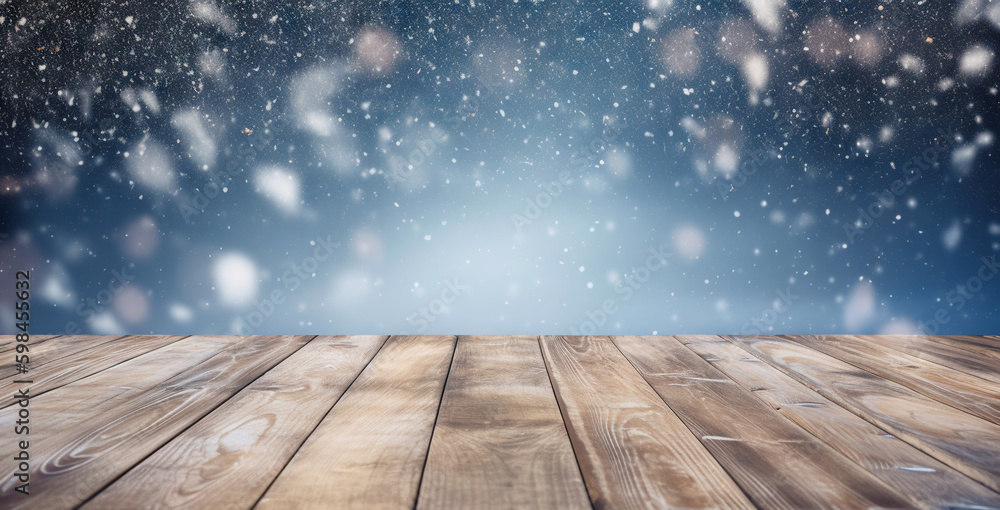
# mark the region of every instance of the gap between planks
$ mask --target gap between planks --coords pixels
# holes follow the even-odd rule
[[[704,437],[733,437],[743,432],[732,424],[710,424],[698,415],[699,410],[693,406],[687,406],[684,400],[678,401],[673,388],[666,395],[660,389],[671,384],[671,378],[659,375],[649,369],[649,364],[638,363],[627,354],[628,349],[623,349],[619,344],[622,337],[607,338],[608,343],[614,346],[614,351],[606,351],[596,348],[597,355],[591,350],[591,345],[585,345],[583,349],[570,349],[571,352],[552,344],[551,339],[578,342],[575,337],[520,337],[529,339],[540,358],[541,370],[545,372],[544,377],[536,382],[545,381],[538,387],[544,389],[544,385],[548,385],[547,394],[553,405],[548,412],[554,412],[561,422],[556,436],[569,444],[568,451],[572,462],[561,461],[557,466],[560,479],[562,479],[565,487],[571,487],[575,478],[580,485],[566,493],[576,503],[565,504],[564,507],[593,505],[599,507],[609,504],[610,501],[622,502],[623,506],[628,506],[627,503],[643,502],[633,496],[646,490],[647,502],[666,502],[669,498],[676,498],[675,502],[691,496],[693,502],[706,495],[697,495],[697,489],[686,496],[679,493],[665,495],[663,487],[658,487],[655,482],[629,486],[627,483],[617,486],[614,483],[608,483],[607,477],[593,468],[602,462],[613,463],[613,459],[595,459],[595,452],[597,452],[597,457],[604,453],[592,444],[594,440],[593,431],[588,432],[580,426],[581,419],[577,412],[580,406],[566,405],[570,401],[587,406],[584,396],[588,394],[586,381],[581,382],[573,366],[581,363],[598,369],[590,372],[597,379],[614,381],[616,378],[630,380],[634,385],[632,388],[611,387],[612,390],[623,391],[627,398],[623,401],[609,400],[620,407],[614,410],[620,413],[635,413],[635,407],[621,406],[629,403],[628,400],[643,399],[645,394],[646,403],[654,409],[652,412],[662,418],[673,416],[673,424],[668,418],[668,427],[682,426],[675,431],[678,433],[685,431],[691,437],[685,440],[702,448],[712,463],[721,462],[718,465],[724,477],[719,479],[721,490],[728,491],[734,488],[733,499],[727,501],[716,499],[715,502],[700,506],[749,506],[749,501],[754,503],[766,502],[766,506],[789,506],[788,502],[802,503],[809,499],[783,500],[781,494],[768,493],[769,490],[789,490],[791,489],[769,486],[768,483],[760,483],[749,474],[740,475],[733,460],[727,460],[728,453],[738,446],[733,441],[715,441]],[[457,501],[449,498],[448,484],[450,481],[448,476],[437,476],[438,471],[445,473],[456,468],[450,466],[447,462],[442,463],[440,459],[447,459],[449,450],[461,452],[462,450],[455,448],[457,437],[454,430],[464,430],[461,425],[475,422],[474,415],[453,414],[445,404],[453,395],[460,395],[462,387],[458,384],[462,379],[475,379],[459,375],[464,362],[461,360],[456,367],[460,350],[467,345],[461,343],[463,338],[479,338],[479,337],[448,337],[453,339],[447,366],[441,374],[431,376],[431,379],[437,379],[441,386],[430,384],[426,390],[430,396],[435,396],[432,390],[437,387],[436,406],[432,414],[428,408],[422,423],[430,423],[422,437],[427,437],[419,465],[414,463],[410,469],[410,482],[403,490],[377,490],[385,486],[375,483],[376,487],[361,487],[357,493],[371,496],[370,500],[364,500],[366,506],[378,506],[379,501],[402,503],[404,507],[438,507],[442,501]],[[269,367],[261,367],[261,371],[244,385],[234,389],[222,400],[219,400],[200,417],[194,417],[192,421],[190,413],[187,424],[161,442],[160,445],[135,460],[123,471],[114,476],[89,497],[83,500],[92,508],[114,507],[110,503],[116,499],[114,496],[123,494],[142,494],[143,490],[161,489],[156,487],[147,487],[149,485],[156,485],[142,482],[144,480],[142,474],[158,470],[162,471],[183,455],[177,453],[191,450],[190,445],[206,440],[206,436],[214,436],[211,433],[212,428],[226,422],[226,417],[233,418],[232,408],[240,409],[240,403],[257,402],[252,394],[276,391],[268,377],[270,373],[272,378],[281,373],[280,368],[290,366],[288,360],[302,352],[317,339],[315,336],[273,363]],[[672,363],[682,363],[686,370],[695,370],[687,375],[706,380],[695,383],[693,395],[699,393],[710,400],[712,396],[710,388],[719,383],[707,379],[718,379],[718,377],[704,377],[713,374],[701,373],[701,376],[694,373],[701,370],[720,368],[718,375],[725,375],[734,389],[737,385],[747,392],[746,395],[752,395],[755,398],[739,397],[738,399],[746,404],[743,407],[755,408],[747,412],[754,416],[754,413],[774,414],[783,423],[787,420],[811,435],[809,436],[822,440],[821,447],[835,450],[834,456],[844,455],[851,460],[851,466],[861,466],[866,469],[865,473],[870,471],[894,488],[902,485],[901,481],[910,479],[903,475],[919,473],[904,470],[886,471],[882,475],[873,471],[877,461],[874,457],[865,457],[867,452],[837,441],[830,431],[816,418],[819,414],[809,414],[810,412],[822,410],[820,407],[790,407],[788,403],[782,403],[780,400],[769,400],[762,397],[766,395],[746,386],[747,383],[727,372],[721,361],[711,361],[715,358],[706,359],[702,352],[714,343],[704,342],[705,345],[695,345],[699,343],[681,341],[686,351],[693,353],[698,359],[683,356],[683,351],[669,351],[682,356],[680,358],[670,358],[668,361]],[[251,490],[237,483],[232,484],[237,490],[245,490],[248,494],[243,501],[248,501],[250,505],[281,507],[283,505],[298,502],[299,504],[309,503],[301,498],[301,491],[294,490],[296,484],[288,478],[298,476],[291,473],[294,469],[307,469],[308,462],[296,467],[296,462],[300,464],[304,462],[298,457],[311,455],[313,459],[324,457],[324,453],[329,453],[329,444],[324,447],[322,438],[319,441],[319,446],[310,443],[314,441],[314,436],[322,436],[324,432],[324,423],[329,419],[339,420],[341,425],[350,425],[350,420],[336,417],[338,413],[344,414],[337,409],[356,385],[360,387],[366,383],[370,383],[365,390],[377,389],[380,384],[388,384],[388,387],[399,387],[392,384],[401,380],[407,380],[405,376],[386,369],[380,369],[380,377],[384,379],[373,381],[363,375],[371,369],[389,342],[383,338],[383,341],[372,354],[371,357],[360,367],[341,392],[323,413],[315,419],[314,426],[300,425],[300,439],[293,448],[286,447],[283,454],[286,460],[277,463],[280,467],[267,472],[274,475],[266,475],[264,478],[271,477],[266,483],[257,482]],[[86,413],[95,409],[113,413],[120,413],[110,400],[112,397],[102,399],[94,385],[99,380],[111,381],[115,374],[138,373],[137,364],[149,363],[153,355],[167,354],[179,344],[197,344],[197,342],[182,342],[180,337],[175,337],[170,344],[121,360],[95,372],[68,382],[58,389],[53,388],[45,395],[38,404],[49,405],[50,409],[63,409],[85,429],[94,425],[85,421]],[[893,444],[885,448],[898,458],[919,465],[919,461],[929,466],[934,466],[935,472],[941,473],[942,479],[948,482],[951,492],[933,484],[927,484],[941,491],[941,496],[936,500],[932,496],[928,501],[940,501],[940,506],[959,506],[988,501],[996,507],[996,494],[965,476],[969,474],[969,466],[962,468],[966,473],[960,474],[948,466],[933,463],[937,461],[902,441],[904,437],[912,441],[912,437],[902,433],[900,439],[894,437],[883,438]],[[838,430],[865,431],[875,429],[872,424],[878,425],[879,418],[864,414],[868,410],[850,406],[841,407],[839,403],[829,402],[846,414],[836,413]],[[802,374],[794,374],[772,363],[756,363],[755,365],[769,367],[775,373],[787,378],[786,380],[802,389],[796,391],[813,392],[810,386],[801,384]],[[156,391],[161,384],[147,378],[148,388],[115,390],[118,395],[130,395],[133,400]],[[639,475],[648,475],[664,468],[640,459],[630,466]],[[90,388],[81,398],[61,405],[60,399],[52,396],[63,396],[69,389]],[[906,387],[906,395],[915,395],[937,405],[936,410],[942,407],[954,406],[909,387]],[[931,352],[940,354],[942,351],[953,355],[956,351],[960,360],[974,353],[959,346],[944,344],[947,350],[944,351],[934,347]],[[631,438],[616,435],[614,429],[599,439],[612,442],[616,447],[629,447],[623,442]],[[386,436],[389,444],[380,454],[404,453],[409,450],[395,442],[391,436]],[[939,366],[938,364],[915,355],[893,349],[891,352],[899,352],[902,358],[915,362],[918,357],[923,363],[932,368]],[[352,396],[355,413],[359,412],[372,404],[361,397]],[[723,431],[701,434],[706,426],[723,426]],[[145,499],[132,499],[132,507],[139,501],[147,507],[153,496],[146,494]],[[747,354],[748,352],[744,344],[734,340],[735,343],[723,341]],[[482,495],[474,492],[458,500],[459,502],[475,501],[474,498]],[[234,345],[226,345],[213,356],[217,356],[234,348]],[[750,404],[749,402],[759,399],[765,403],[766,411],[760,409],[760,405]],[[857,468],[846,468],[853,476],[864,478],[867,475],[857,475]],[[650,421],[648,427],[662,427],[663,421]],[[821,487],[802,488],[808,494],[810,490],[829,490],[829,482],[826,489]],[[221,444],[219,437],[209,438],[207,444]],[[946,455],[942,460],[954,465],[956,459]],[[827,398],[823,395],[813,393],[813,401]],[[933,447],[920,446],[932,454],[936,453]],[[955,495],[963,491],[970,497],[964,499]],[[981,379],[962,379],[970,384],[976,381],[986,382]],[[792,429],[778,427],[784,431],[783,434],[793,434]],[[549,420],[541,424],[545,427],[550,427],[555,424]],[[793,477],[786,480],[794,480],[799,475],[798,471],[791,471]],[[624,370],[624,373],[612,373],[608,368]],[[648,399],[650,393],[660,402],[654,403]],[[879,500],[889,506],[901,506],[888,503],[892,499]],[[50,500],[54,505],[52,508],[59,508],[59,500]],[[880,378],[879,381],[888,381],[890,385],[894,383],[891,378]],[[448,432],[447,423],[453,423],[454,431]],[[108,341],[92,346],[94,349],[101,345],[109,346]],[[779,464],[791,462],[788,459],[777,459]],[[394,365],[405,368],[408,363],[399,362]],[[78,351],[74,355],[85,359],[86,356]],[[178,376],[165,377],[164,381],[177,379]],[[321,505],[328,505],[330,501],[315,501]],[[831,357],[811,348],[817,355]],[[914,488],[914,494],[919,495],[921,487]],[[493,488],[484,486],[483,495]],[[810,459],[797,457],[808,465]],[[285,487],[282,494],[281,487],[290,483],[292,488]],[[809,442],[809,439],[798,438],[793,440]],[[736,484],[725,489],[727,482]],[[744,365],[752,365],[741,360],[736,360]],[[942,370],[954,370],[949,367],[942,366]],[[512,473],[515,479],[522,473]],[[511,459],[523,458],[512,454]],[[214,491],[223,496],[225,491]],[[244,337],[239,343],[253,337]],[[431,381],[420,380],[420,383],[425,384]],[[714,501],[710,498],[701,500],[709,502]],[[936,339],[930,338],[924,340],[932,342]],[[340,501],[348,503],[350,499],[343,499]],[[964,412],[957,409],[952,409],[953,412]],[[806,348],[808,344],[802,344],[800,347]],[[4,504],[0,494],[0,505]],[[309,448],[317,451],[308,453]],[[868,341],[866,337],[858,341]],[[136,459],[134,455],[125,457]],[[772,470],[781,474],[782,470]],[[412,473],[416,473],[415,483]],[[871,486],[879,486],[880,481]],[[832,357],[843,364],[836,356]],[[471,373],[484,373],[474,370]],[[607,398],[606,393],[599,396]],[[205,492],[211,496],[213,491]],[[515,338],[515,337],[497,337],[497,338]],[[402,359],[412,361],[405,356]],[[480,409],[480,413],[489,411]],[[166,437],[162,433],[157,437]],[[559,443],[547,440],[551,444]],[[361,452],[362,454],[370,454],[371,452]],[[842,396],[835,396],[835,401]],[[89,409],[87,402],[92,402]],[[668,338],[669,341],[680,341]],[[553,363],[553,359],[561,360]],[[768,435],[775,431],[767,431]],[[655,379],[662,382],[654,383]],[[920,504],[911,500],[910,503]],[[562,450],[564,456],[567,450]],[[987,466],[977,466],[981,469]],[[975,473],[976,467],[971,468]],[[889,496],[875,496],[876,498]],[[817,469],[817,467],[804,469]],[[426,400],[431,401],[434,399],[430,398]],[[114,351],[106,349],[110,353]],[[647,367],[645,370],[639,367]],[[4,410],[0,410],[1,416]],[[107,459],[101,461],[107,463]],[[225,507],[220,503],[219,507]],[[54,337],[54,338],[65,338],[65,337]]]
[[[675,337],[684,345],[787,418],[910,498],[914,505],[926,508],[961,508],[983,506],[1000,508],[1000,495],[981,484],[828,399],[768,364],[761,361],[737,345],[717,336],[693,335]]]
[[[158,336],[142,335],[133,336],[113,337],[111,340],[92,346],[70,351],[61,357],[53,359],[32,368],[27,376],[19,374],[0,379],[0,394],[12,394],[18,384],[13,381],[23,378],[31,379],[32,399],[48,392],[126,362],[139,356],[155,351],[186,338],[185,336]],[[61,340],[75,337],[61,337],[52,340],[48,345],[52,347]],[[11,406],[15,402],[10,402],[5,405],[0,404],[0,408]],[[123,346],[119,345],[123,342],[128,342]]]
[[[172,508],[198,506],[206,508],[248,508],[254,505],[309,436],[380,349],[388,337],[370,336],[336,337],[315,337],[294,353],[266,372],[123,475],[90,500],[83,508],[134,508],[139,504],[149,508]],[[183,477],[164,478],[164,473],[184,473]],[[241,470],[240,466],[253,466],[253,470]]]
[[[193,424],[261,375],[296,351],[313,337],[281,336],[252,336],[241,338],[232,345],[196,366],[189,367],[166,381],[135,395],[125,404],[105,400],[73,426],[54,429],[53,434],[33,450],[33,455],[45,460],[32,466],[33,473],[31,505],[38,508],[68,508],[78,506]],[[8,476],[0,489],[0,508],[22,508],[30,502],[14,494],[12,488],[15,478]],[[73,398],[71,385],[39,397],[50,402],[64,395]],[[82,457],[78,452],[89,452],[93,453]],[[114,373],[114,369],[102,373]]]
[[[858,465],[786,418],[672,337],[617,336],[610,338],[636,370],[678,416],[758,507],[795,509],[813,506],[817,501],[838,508],[898,508],[913,504],[902,495]]]
[[[836,358],[789,340],[771,336],[725,336],[731,341],[753,355],[873,424],[889,432],[996,491],[1000,491],[1000,458],[994,449],[1000,434],[1000,426],[936,401],[897,383],[870,374]]]

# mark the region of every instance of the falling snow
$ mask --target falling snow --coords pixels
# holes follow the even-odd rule
[[[603,333],[923,332],[957,287],[994,269],[1000,250],[1000,162],[997,158],[1000,3],[977,0],[867,4],[773,0],[689,3],[666,0],[606,3],[599,10],[578,2],[448,3],[290,2],[211,0],[136,5],[114,0],[83,10],[69,1],[45,0],[29,12],[0,6],[2,68],[0,277],[30,267],[38,277],[38,333],[171,333],[511,332],[566,333],[592,320],[587,313],[613,298],[618,311],[593,329]],[[939,331],[996,332],[1000,284],[986,280]],[[2,332],[13,332],[11,316],[1,317]]]

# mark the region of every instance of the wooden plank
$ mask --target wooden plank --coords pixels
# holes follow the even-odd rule
[[[16,335],[0,335],[0,354],[14,350],[17,343],[16,340]],[[28,343],[34,346],[39,346],[44,343],[59,336],[60,335],[39,335],[31,334]]]
[[[1000,363],[992,358],[985,358],[960,348],[930,340],[926,335],[859,335],[858,338],[882,347],[889,348],[981,378],[1000,384]]]
[[[60,422],[64,416],[44,416],[45,421],[52,422],[52,434],[43,438],[32,436],[31,495],[28,499],[13,490],[16,481],[11,472],[6,472],[0,490],[0,507],[8,509],[28,507],[52,509],[71,508],[80,504],[242,388],[306,343],[311,337],[273,336],[256,336],[247,338],[201,364],[189,368],[169,380],[126,401],[116,400],[113,406],[103,406],[100,412],[93,413],[88,420],[68,426]]]
[[[913,506],[927,508],[1000,508],[1000,495],[838,405],[766,363],[761,362],[741,348],[716,336],[694,335],[677,337],[683,344],[778,412],[876,476],[908,498]]]
[[[459,337],[451,370],[448,376],[420,487],[418,508],[590,508],[590,503],[545,367],[536,337],[519,336]]]
[[[957,335],[942,336],[938,335],[869,335],[861,337],[867,341],[878,340],[894,345],[894,349],[900,349],[904,348],[925,350],[928,356],[953,357],[960,363],[966,364],[970,360],[978,360],[982,364],[971,364],[972,370],[982,370],[985,366],[987,375],[996,377],[1000,369],[1000,343],[996,339],[985,336]]]
[[[228,336],[192,336],[140,356],[47,393],[32,401],[32,409],[40,415],[57,416],[59,420],[46,420],[37,422],[32,428],[33,434],[38,433],[43,437],[62,426],[70,427],[110,408],[118,406],[120,402],[153,388],[186,370],[210,358],[223,350],[246,340],[246,337]],[[0,410],[0,421],[10,413],[17,412],[13,407]]]
[[[29,341],[30,369],[36,370],[50,362],[69,358],[82,351],[123,338],[123,336],[71,335],[54,337],[43,342]],[[4,357],[0,370],[0,378],[12,378],[18,376],[13,356]]]
[[[870,373],[902,385],[940,402],[1000,425],[1000,385],[894,350],[882,348],[849,335],[826,336],[803,335],[785,337],[846,362]]]
[[[52,391],[31,400],[30,411],[34,417],[47,417],[32,421],[30,425],[30,435],[40,441],[46,441],[61,431],[76,429],[95,417],[112,411],[134,396],[159,385],[182,372],[210,358],[226,348],[246,339],[245,337],[225,336],[192,336],[179,341],[58,389]],[[14,423],[17,418],[18,407],[8,407],[0,411],[0,423]],[[0,458],[10,458],[18,453],[14,441],[0,443]]]
[[[902,508],[910,504],[904,497],[857,465],[785,418],[671,337],[620,336],[611,338],[636,369],[701,442],[758,507],[798,509],[814,506],[819,502],[833,508]]]
[[[84,508],[120,509],[149,508],[182,508],[247,509],[252,507],[307,437],[376,353],[387,337],[369,336],[334,337],[328,336],[314,339],[153,454],[87,503]]]
[[[788,340],[776,337],[749,336],[745,337],[726,337],[756,356],[845,408],[995,490],[1000,490],[1000,456],[995,445],[1000,441],[1000,426],[935,401],[899,384],[877,377],[827,355]]]
[[[753,508],[752,504],[720,465],[631,365],[607,337],[577,337],[543,336],[540,341],[555,392],[592,501],[595,508],[639,508],[662,507],[703,508]]]
[[[418,487],[445,382],[455,347],[455,336],[392,336],[382,349],[302,446],[257,504],[258,509],[311,508],[413,508],[416,502]]]
[[[76,352],[64,358],[56,359],[31,370],[27,378],[33,381],[31,388],[32,395],[35,397],[106,369],[184,338],[180,336],[139,335],[118,338],[109,342],[99,343],[94,347]],[[0,394],[13,394],[16,389],[25,385],[12,382],[22,378],[23,374],[0,379]],[[12,401],[0,403],[0,407],[15,405]]]
[[[1000,360],[1000,343],[994,338],[983,336],[953,335],[947,336],[929,336],[927,338],[934,342],[942,343],[968,351],[979,356]]]

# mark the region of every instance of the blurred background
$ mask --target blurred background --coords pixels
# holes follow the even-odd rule
[[[31,331],[36,334],[347,333],[997,333],[1000,294],[1000,179],[995,137],[1000,117],[996,52],[1000,44],[1000,3],[983,1],[636,1],[384,2],[179,0],[175,2],[10,0],[0,8],[0,331],[14,333],[14,271],[31,269]]]

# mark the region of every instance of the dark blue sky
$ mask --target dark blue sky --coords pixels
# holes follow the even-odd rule
[[[996,66],[1000,8],[981,2],[785,2],[770,0],[715,2],[477,2],[294,3],[194,1],[190,2],[10,2],[0,7],[2,94],[0,115],[1,301],[12,308],[14,270],[32,269],[35,333],[348,333],[375,332],[518,333],[806,333],[889,332],[996,333],[1000,220],[995,133],[1000,115]]]

